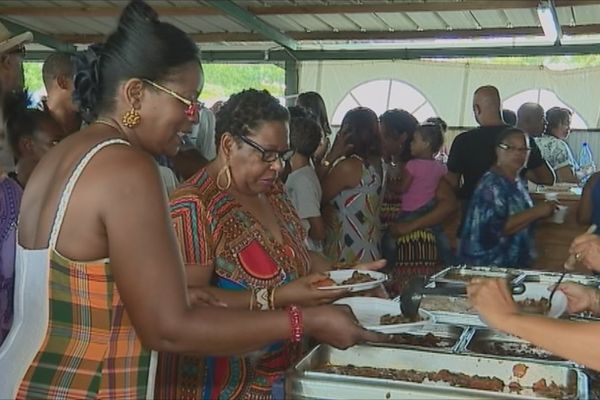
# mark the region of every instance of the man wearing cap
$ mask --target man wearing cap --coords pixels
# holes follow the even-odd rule
[[[0,177],[0,345],[6,336],[12,324],[14,281],[14,263],[16,240],[16,223],[19,211],[22,190],[18,183],[2,173]],[[12,166],[12,156],[5,150],[4,127],[8,116],[5,110],[6,103],[9,96],[22,92],[24,83],[23,65],[24,51],[24,45],[32,40],[33,36],[30,32],[14,35],[9,32],[4,25],[0,23],[0,144],[1,142],[0,153],[6,153],[8,157],[0,157],[3,162],[6,158]]]

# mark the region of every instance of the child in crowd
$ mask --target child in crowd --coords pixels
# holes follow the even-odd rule
[[[295,153],[289,163],[291,172],[287,178],[286,185],[287,193],[301,220],[308,234],[307,241],[307,248],[312,251],[322,252],[322,242],[325,237],[325,225],[321,215],[321,206],[322,190],[316,173],[310,162],[322,139],[323,134],[321,126],[312,118],[308,117],[292,117],[290,124],[290,144]]]
[[[408,221],[422,216],[431,211],[435,204],[435,195],[439,182],[447,172],[446,166],[441,162],[433,158],[438,153],[444,142],[443,129],[440,124],[428,122],[419,126],[416,130],[410,145],[412,159],[407,162],[401,177],[400,189],[402,193],[401,211],[396,220],[401,221]],[[431,228],[436,238],[436,245],[439,257],[445,265],[450,265],[455,261],[450,247],[448,239],[445,235],[441,226],[437,225]],[[384,258],[388,260],[388,265],[395,265],[398,252],[397,240],[387,231],[383,239]]]

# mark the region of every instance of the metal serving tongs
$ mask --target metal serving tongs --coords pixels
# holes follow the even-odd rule
[[[467,294],[467,283],[458,282],[452,286],[442,287],[435,287],[429,288],[425,287],[425,282],[424,278],[413,278],[405,287],[400,297],[400,308],[403,315],[409,318],[415,318],[418,316],[418,312],[423,295],[435,295],[450,296],[454,297]],[[512,294],[522,294],[525,290],[525,284],[512,282],[509,283]]]
[[[574,270],[577,263],[579,261],[577,257],[579,255],[570,255],[565,262],[563,267],[564,267],[559,279],[552,289],[549,299],[547,307],[547,311],[551,309],[552,304],[552,300],[559,286],[562,282],[567,272]],[[595,224],[592,224],[585,233],[590,234],[595,232],[597,227]]]

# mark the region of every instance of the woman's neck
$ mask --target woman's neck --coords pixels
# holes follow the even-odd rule
[[[290,165],[291,171],[295,171],[299,169],[309,165],[309,158],[297,153],[291,158],[290,163]]]
[[[519,173],[520,169],[516,169],[507,167],[502,165],[496,164],[493,168],[500,174],[512,180],[516,180]]]

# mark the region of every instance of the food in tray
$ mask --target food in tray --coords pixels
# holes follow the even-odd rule
[[[415,335],[405,333],[390,335],[389,343],[394,344],[414,346],[432,348],[442,348],[451,347],[455,344],[455,339],[454,341],[436,336],[431,333],[428,333],[424,335]]]
[[[551,381],[550,385],[547,384],[546,379],[543,378],[535,382],[532,387],[534,392],[535,393],[542,396],[551,398],[560,399],[566,397],[567,392],[565,392],[564,388],[558,385],[553,381]]]
[[[508,357],[521,357],[542,360],[562,361],[563,359],[531,344],[527,343],[520,343],[510,342],[477,340],[471,343],[468,348],[472,352],[484,354]]]
[[[408,317],[404,316],[400,314],[398,315],[386,314],[380,317],[380,325],[393,325],[407,323],[412,323],[421,321],[421,319],[418,315],[417,317],[412,319]]]
[[[504,381],[497,377],[470,375],[462,373],[451,372],[446,369],[440,370],[436,372],[426,372],[409,369],[400,369],[365,367],[350,365],[343,366],[327,364],[313,371],[318,372],[341,375],[405,381],[414,383],[433,382],[445,382],[452,386],[457,387],[498,392],[502,392],[507,388],[510,393],[519,393],[524,389],[529,388],[511,380],[507,386]],[[574,392],[574,388],[569,388],[557,385],[553,380],[549,386],[544,378],[535,382],[531,388],[533,392],[540,396],[560,399],[567,397]]]
[[[549,299],[547,298],[536,299],[528,299],[521,301],[516,302],[524,313],[535,314],[545,314],[549,307]]]
[[[445,275],[441,277],[442,279],[459,281],[468,282],[476,278],[497,278],[501,277],[514,278],[514,276],[509,274],[502,273],[490,274],[486,274],[468,273],[457,271],[450,271]]]
[[[351,285],[370,282],[377,280],[368,274],[359,272],[358,271],[354,271],[352,275],[349,279],[344,280],[341,284],[342,285]]]
[[[519,363],[514,365],[512,370],[513,372],[513,376],[517,378],[523,378],[526,374],[529,367],[523,363]]]

